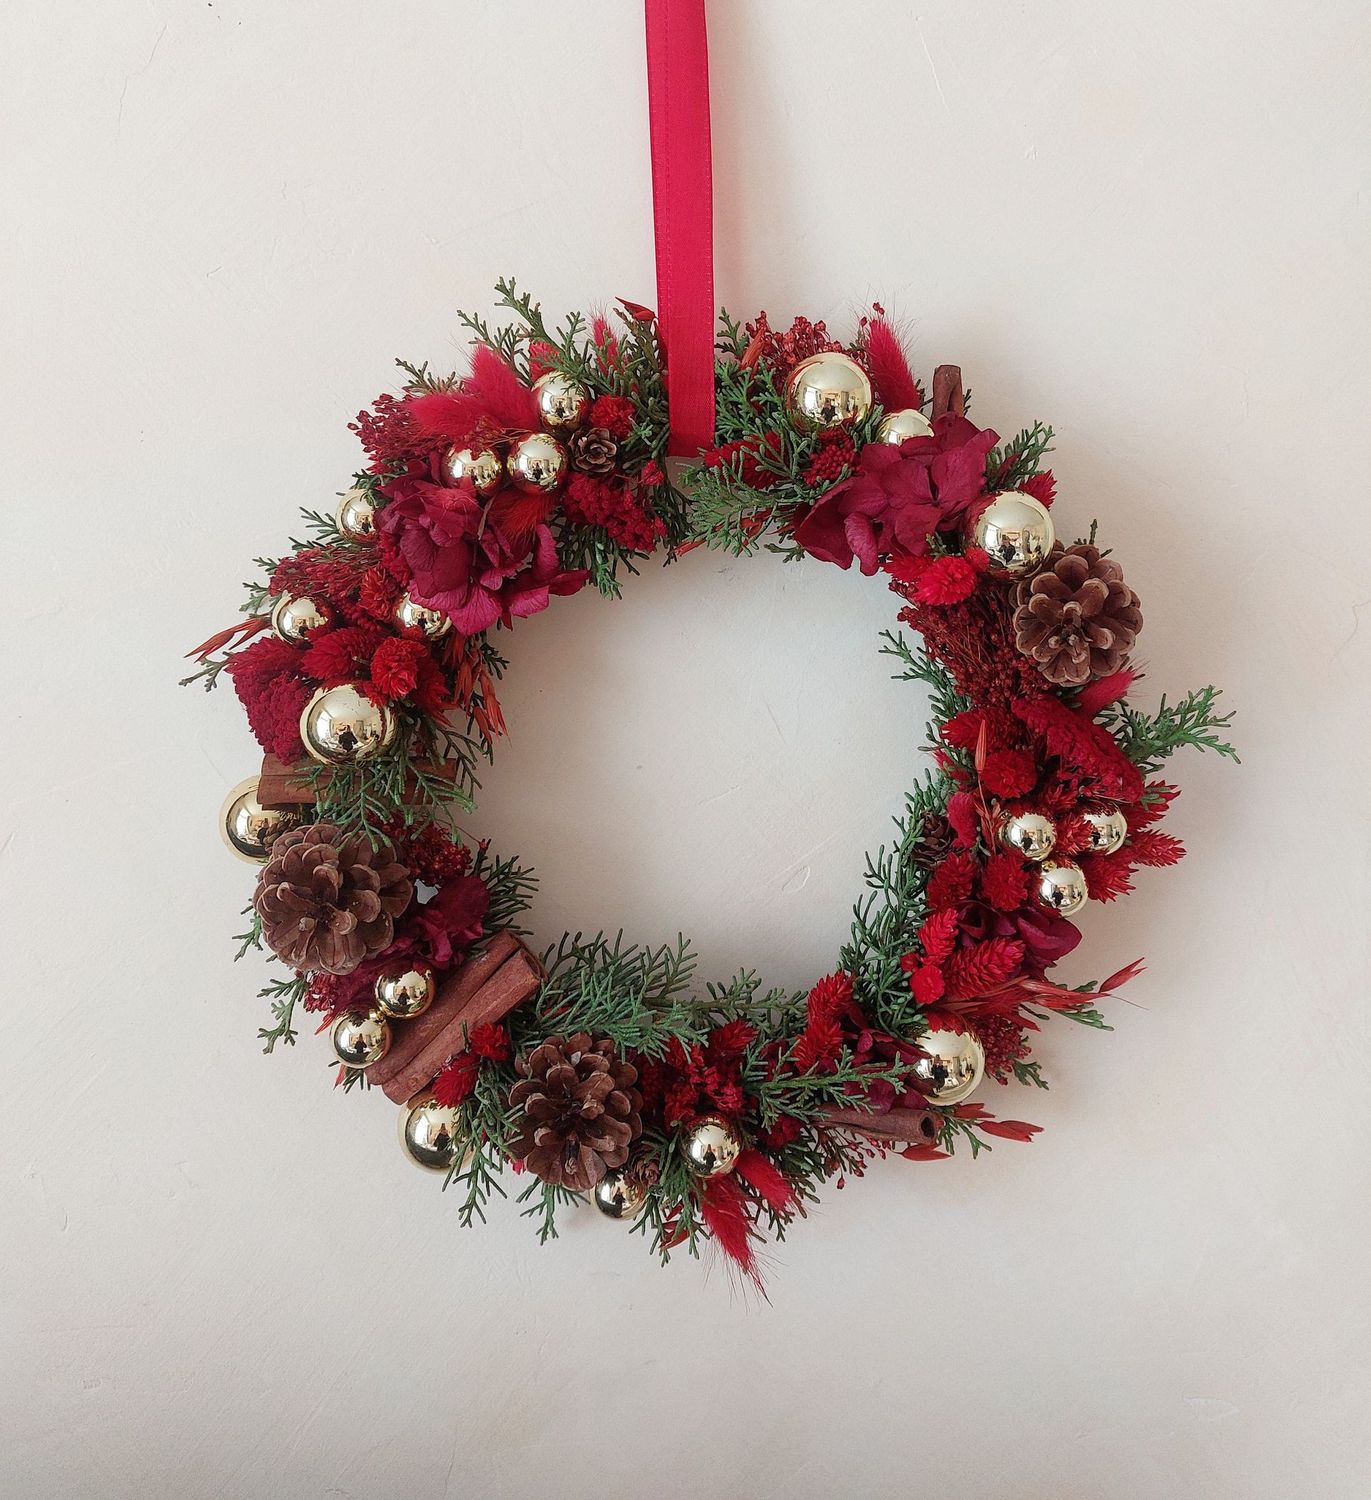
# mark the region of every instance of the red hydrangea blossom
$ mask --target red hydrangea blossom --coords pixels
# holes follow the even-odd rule
[[[916,557],[926,553],[928,535],[958,525],[985,491],[985,460],[998,438],[994,431],[978,429],[966,419],[947,412],[935,420],[932,435],[908,439],[900,445],[870,443],[859,454],[857,472],[833,487],[813,507],[794,530],[794,538],[809,554],[847,569],[855,557],[863,573],[874,574],[883,553],[902,552]]]

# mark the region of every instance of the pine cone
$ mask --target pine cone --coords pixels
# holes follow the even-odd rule
[[[1073,687],[1112,673],[1122,666],[1143,624],[1137,596],[1125,582],[1121,566],[1111,558],[1103,558],[1096,547],[1082,544],[1055,550],[1042,572],[1016,586],[1014,623],[1016,648],[1035,662],[1046,678],[1058,687]]]
[[[938,864],[953,850],[954,832],[950,823],[944,815],[930,812],[924,816],[921,822],[919,836],[911,848],[909,858],[915,864],[930,869]]]
[[[364,836],[347,837],[334,824],[316,823],[291,831],[274,841],[270,858],[261,872],[253,905],[261,918],[263,936],[273,951],[295,969],[347,975],[366,959],[385,951],[394,940],[394,920],[407,909],[414,890],[408,870],[397,861],[394,847],[383,839],[376,847]]]
[[[605,478],[612,473],[617,463],[618,443],[606,428],[592,427],[571,437],[568,445],[572,464],[579,471],[593,477]]]
[[[633,1085],[637,1082],[637,1069],[617,1056],[610,1038],[582,1032],[571,1036],[550,1038],[514,1063],[520,1079],[510,1091],[510,1105],[523,1108],[521,1132],[510,1148],[511,1156],[524,1159],[527,1168],[544,1181],[575,1191],[589,1191],[610,1169],[625,1165],[631,1144],[641,1133],[641,1095]]]

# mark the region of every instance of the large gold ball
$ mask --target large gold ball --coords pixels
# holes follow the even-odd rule
[[[800,428],[813,431],[854,425],[869,413],[873,400],[871,383],[865,371],[849,356],[836,352],[815,354],[799,362],[789,374],[786,391],[787,405],[792,421]]]
[[[351,1012],[342,1016],[335,1022],[331,1032],[331,1040],[334,1052],[339,1061],[350,1068],[365,1069],[382,1058],[388,1050],[391,1042],[390,1026],[385,1017],[375,1013]]]
[[[377,1007],[388,1017],[399,1020],[415,1018],[429,1008],[436,994],[436,979],[433,969],[426,964],[399,960],[386,967],[376,978],[374,990]]]
[[[969,541],[986,552],[989,560],[987,571],[996,578],[1023,578],[1038,572],[1045,564],[1055,542],[1055,530],[1050,513],[1038,500],[1023,492],[1010,490],[994,495],[975,517],[969,529]]]
[[[525,493],[551,493],[559,487],[564,477],[567,465],[566,451],[554,436],[543,432],[533,432],[520,437],[512,445],[506,461],[507,470],[515,487]]]
[[[549,372],[533,382],[541,421],[547,429],[557,432],[570,432],[580,427],[587,418],[591,403],[589,392],[585,388],[558,372]]]
[[[400,1113],[400,1136],[403,1149],[411,1161],[430,1170],[448,1172],[455,1166],[467,1145],[460,1131],[458,1109],[440,1105],[429,1095]]]
[[[264,808],[257,797],[258,778],[252,777],[235,787],[224,803],[221,816],[221,832],[230,850],[241,859],[256,863],[264,863],[276,838],[300,824],[300,814],[289,810]]]
[[[330,688],[321,688],[312,697],[301,714],[300,735],[310,756],[321,763],[335,764],[368,759],[387,749],[394,741],[397,729],[395,717],[389,707],[375,703],[356,684],[343,684]]]
[[[969,1032],[935,1029],[918,1038],[916,1042],[922,1054],[914,1066],[915,1075],[931,1086],[930,1101],[941,1107],[947,1107],[962,1102],[974,1091],[983,1078],[985,1062],[984,1050],[978,1039]]]
[[[479,496],[486,497],[493,493],[500,485],[504,476],[504,467],[498,455],[491,449],[474,450],[469,448],[452,448],[448,450],[444,463],[444,470],[449,481],[455,484],[469,482]]]
[[[1056,842],[1056,827],[1051,819],[1039,813],[1025,812],[1006,817],[1000,824],[999,835],[1002,845],[1022,855],[1025,859],[1037,862],[1044,860],[1051,854]]]
[[[369,492],[359,487],[355,487],[343,493],[336,511],[336,522],[339,532],[345,537],[354,541],[368,541],[376,535],[375,506]]]
[[[1040,867],[1036,894],[1042,905],[1055,914],[1064,917],[1072,917],[1084,907],[1088,898],[1088,890],[1084,874],[1078,866],[1069,861],[1048,861]]]
[[[594,1202],[600,1212],[613,1219],[637,1218],[647,1199],[646,1189],[622,1172],[611,1169],[596,1184],[593,1192]]]
[[[306,596],[295,597],[283,594],[277,600],[271,612],[271,626],[280,639],[291,644],[303,644],[312,631],[325,627],[332,623],[333,615],[329,607]]]
[[[916,408],[904,408],[885,414],[878,427],[877,440],[883,443],[897,445],[911,438],[931,436],[933,431],[931,422]]]
[[[1128,825],[1124,814],[1117,808],[1087,810],[1083,816],[1089,826],[1088,851],[1097,854],[1112,854],[1122,847],[1128,837]]]
[[[717,1115],[707,1115],[696,1118],[683,1139],[683,1148],[689,1170],[698,1177],[706,1178],[724,1175],[732,1171],[742,1150],[741,1138],[729,1122]]]
[[[441,611],[420,605],[406,592],[401,597],[394,608],[393,617],[402,630],[408,633],[422,636],[425,640],[434,641],[440,639],[452,629],[452,620]]]

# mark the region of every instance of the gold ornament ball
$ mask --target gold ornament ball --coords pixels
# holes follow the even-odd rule
[[[332,1047],[339,1061],[350,1068],[363,1069],[380,1060],[388,1050],[392,1039],[388,1020],[376,1011],[346,1013],[335,1022],[331,1032]]]
[[[435,641],[445,636],[452,628],[451,619],[441,611],[418,604],[407,591],[401,597],[394,608],[393,617],[403,631],[420,636],[429,641]]]
[[[294,597],[283,594],[277,600],[271,612],[271,627],[280,639],[291,644],[303,644],[311,632],[329,625],[333,618],[332,611],[326,606],[306,596]]]
[[[686,1134],[683,1144],[689,1170],[695,1175],[704,1178],[720,1176],[732,1172],[742,1149],[741,1139],[732,1125],[720,1116],[706,1115],[695,1120]]]
[[[298,813],[287,810],[264,808],[257,797],[258,778],[252,777],[235,787],[224,803],[221,816],[221,832],[230,850],[240,858],[253,863],[265,863],[275,838],[299,825],[301,820]]]
[[[1088,898],[1085,876],[1079,867],[1070,861],[1049,861],[1040,866],[1037,890],[1038,899],[1045,908],[1062,917],[1072,917],[1084,907]]]
[[[1000,840],[1004,846],[1021,854],[1025,859],[1037,862],[1044,860],[1051,854],[1056,842],[1056,830],[1054,822],[1044,815],[1032,812],[1023,812],[1006,817],[1000,825]]]
[[[459,1134],[459,1110],[440,1105],[429,1095],[402,1112],[400,1118],[400,1136],[403,1149],[411,1161],[429,1170],[449,1172],[463,1153],[464,1142]]]
[[[549,372],[534,382],[534,389],[541,421],[546,428],[556,432],[570,432],[580,427],[588,417],[591,401],[589,393],[585,388],[558,372]]]
[[[613,1219],[637,1218],[647,1199],[646,1189],[621,1172],[610,1169],[596,1184],[593,1193],[595,1205],[600,1212]]]
[[[511,447],[506,463],[509,475],[516,488],[525,493],[551,493],[559,487],[566,473],[567,457],[565,450],[555,437],[543,432],[533,432],[518,438]]]
[[[1085,812],[1084,817],[1090,829],[1088,846],[1089,852],[1097,854],[1112,854],[1122,847],[1128,836],[1128,826],[1124,814],[1117,808],[1105,809],[1092,809]]]
[[[871,383],[865,372],[850,356],[837,352],[815,354],[799,362],[790,373],[786,387],[787,406],[793,422],[800,428],[810,431],[850,426],[862,420],[870,411],[873,399]]]
[[[436,995],[436,979],[433,969],[426,964],[398,961],[382,971],[376,979],[374,990],[377,1007],[389,1018],[399,1020],[412,1019],[428,1009]]]
[[[984,1076],[985,1056],[981,1043],[969,1032],[935,1029],[918,1038],[916,1044],[923,1052],[914,1067],[915,1075],[931,1086],[930,1100],[935,1105],[946,1107],[962,1102],[976,1089]]]
[[[498,455],[491,449],[474,450],[468,447],[460,449],[454,448],[449,449],[444,462],[444,470],[449,481],[455,484],[469,481],[479,496],[486,497],[493,493],[500,485],[504,476],[504,467]]]
[[[877,439],[882,443],[898,445],[911,438],[931,436],[933,430],[931,422],[916,408],[906,408],[886,413],[878,426]]]
[[[367,490],[355,487],[345,492],[341,497],[336,513],[336,522],[339,532],[344,536],[355,541],[368,541],[376,535],[375,506]]]
[[[356,684],[343,684],[330,688],[321,688],[312,697],[301,714],[300,733],[306,749],[314,760],[327,764],[337,764],[368,759],[389,748],[396,735],[396,720],[389,707],[375,703]]]
[[[1045,564],[1055,542],[1055,529],[1049,512],[1038,500],[1022,492],[1010,490],[994,495],[973,520],[969,532],[970,544],[985,550],[989,559],[987,571],[996,578],[1023,578],[1038,572]]]

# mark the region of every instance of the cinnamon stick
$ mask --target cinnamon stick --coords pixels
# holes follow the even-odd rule
[[[960,417],[964,415],[965,404],[960,367],[953,365],[938,365],[934,371],[931,408],[933,419],[950,412]]]
[[[526,950],[521,948],[511,955],[431,1040],[382,1084],[385,1093],[394,1103],[401,1104],[433,1079],[452,1055],[464,1049],[471,1030],[486,1022],[499,1020],[536,993],[544,979],[542,968]]]
[[[911,1108],[894,1108],[882,1115],[866,1111],[831,1107],[822,1111],[820,1118],[825,1125],[842,1128],[874,1140],[898,1140],[926,1146],[936,1140],[939,1128],[938,1117],[931,1110]]]
[[[264,808],[291,809],[311,805],[316,798],[309,779],[310,767],[304,763],[291,765],[268,753],[264,758],[257,788],[257,798]],[[454,763],[423,763],[422,768],[426,776],[454,780],[458,770]],[[411,772],[404,792],[407,800],[416,794],[417,781]],[[327,786],[329,773],[325,773],[320,784]]]
[[[374,1084],[383,1085],[415,1057],[435,1036],[439,1035],[487,981],[520,947],[519,939],[506,929],[493,934],[484,949],[469,956],[463,964],[444,979],[432,1005],[421,1016],[394,1027],[392,1044],[386,1055],[368,1068],[368,1079]]]

